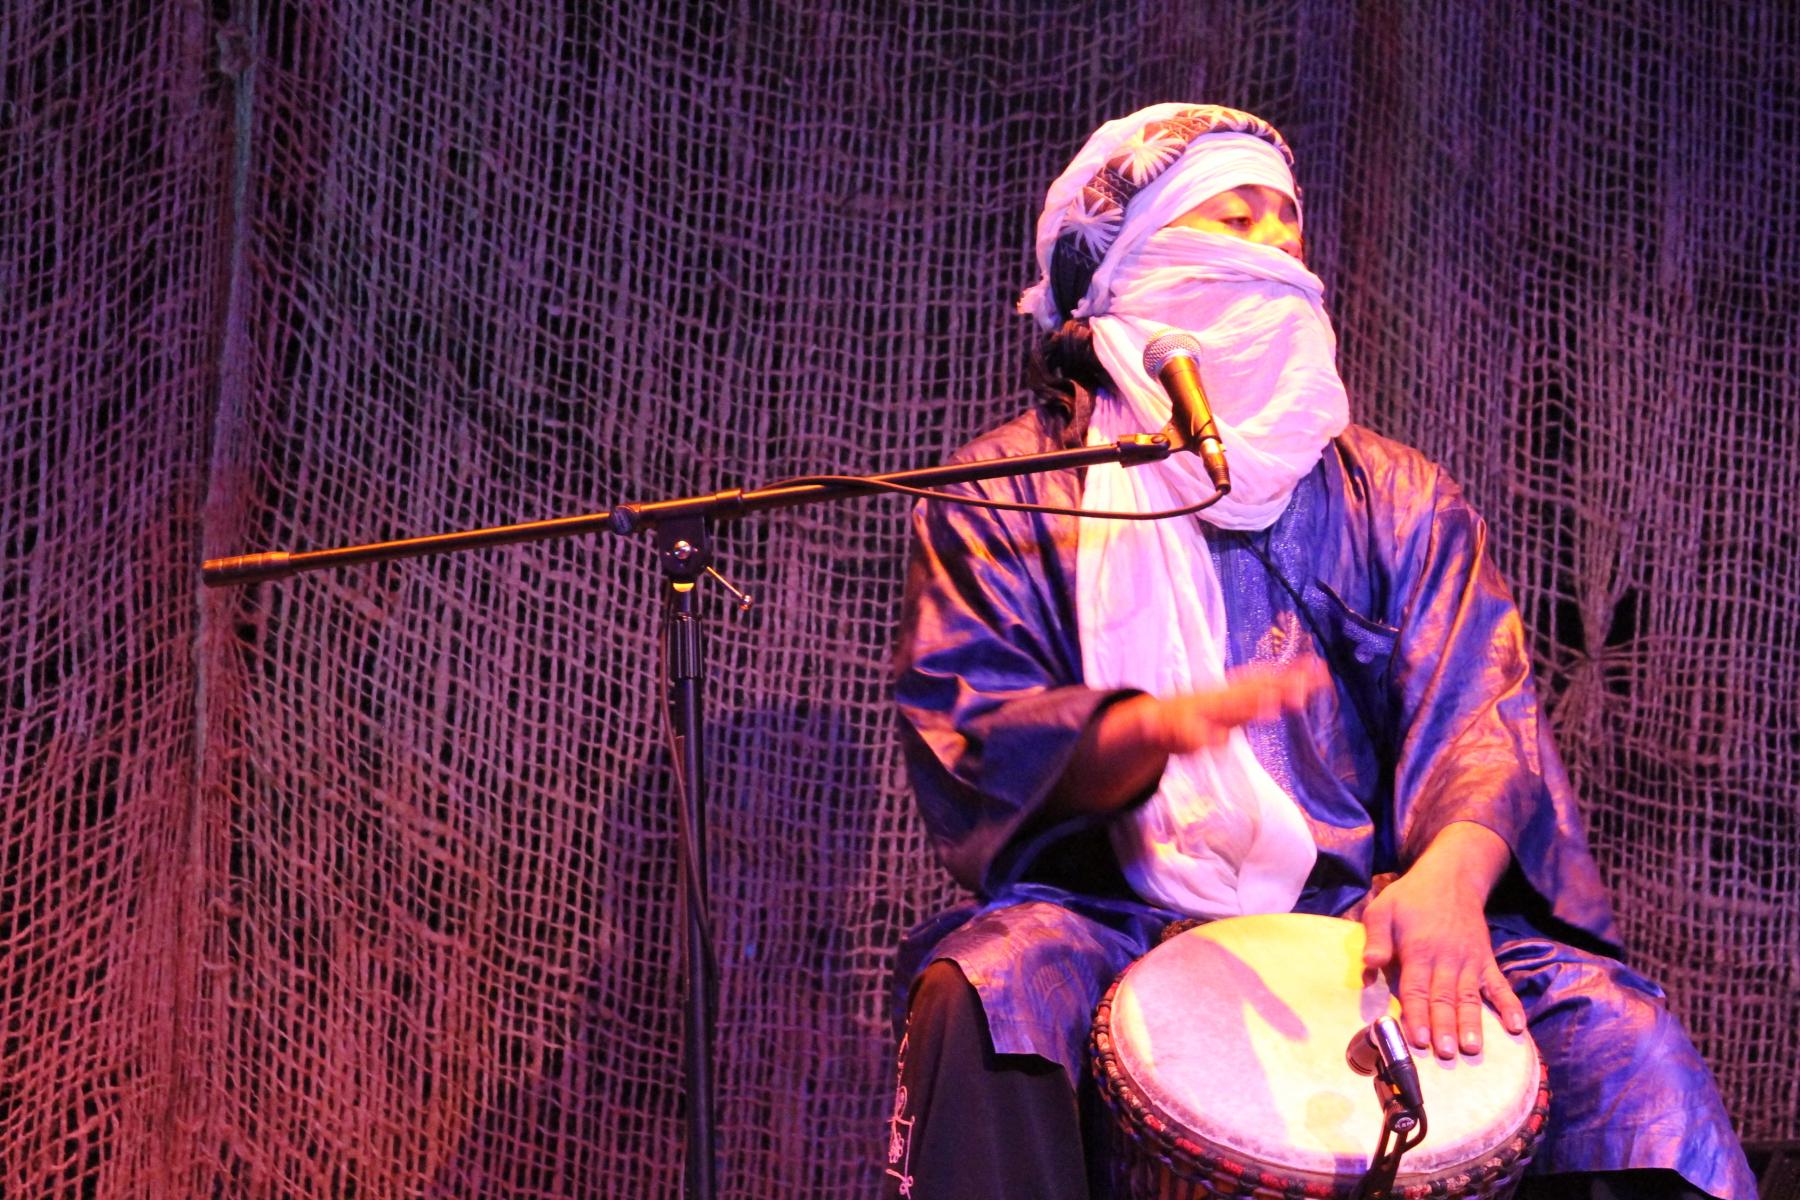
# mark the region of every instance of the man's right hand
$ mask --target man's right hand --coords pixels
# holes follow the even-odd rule
[[[1137,716],[1145,745],[1165,756],[1222,745],[1233,729],[1253,721],[1273,719],[1286,710],[1301,708],[1330,678],[1319,659],[1309,656],[1278,667],[1251,666],[1232,673],[1223,687],[1163,698],[1143,696],[1121,703],[1117,708],[1141,703],[1142,710]]]
[[[1128,698],[1106,709],[1084,734],[1050,801],[1054,809],[1066,814],[1114,811],[1144,793],[1159,779],[1169,756],[1222,745],[1234,728],[1301,707],[1330,680],[1321,661],[1309,656],[1278,667],[1249,667],[1233,672],[1219,688],[1165,697],[1141,695]]]

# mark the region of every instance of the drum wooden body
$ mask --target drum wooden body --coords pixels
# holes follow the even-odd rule
[[[1122,1195],[1173,1200],[1202,1196],[1350,1197],[1366,1169],[1380,1135],[1382,1116],[1372,1080],[1350,1070],[1344,1050],[1361,1027],[1399,1008],[1380,973],[1364,971],[1362,925],[1338,918],[1283,914],[1225,919],[1196,927],[1166,940],[1120,975],[1100,1005],[1093,1030],[1094,1065],[1104,1097],[1116,1120]],[[1428,1124],[1427,1138],[1403,1158],[1393,1196],[1510,1196],[1540,1137],[1550,1100],[1545,1074],[1529,1036],[1508,1034],[1484,1006],[1483,1053],[1442,1063],[1427,1051],[1416,1055]]]

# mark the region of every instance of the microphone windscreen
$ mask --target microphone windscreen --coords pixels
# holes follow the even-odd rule
[[[1169,330],[1155,337],[1146,344],[1143,356],[1143,365],[1146,372],[1151,378],[1159,378],[1163,368],[1172,358],[1187,357],[1198,363],[1201,355],[1201,345],[1192,334],[1178,330]]]

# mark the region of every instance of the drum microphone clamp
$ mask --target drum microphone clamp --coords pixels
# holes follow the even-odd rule
[[[1346,1048],[1345,1056],[1348,1066],[1359,1075],[1374,1076],[1374,1089],[1384,1111],[1381,1134],[1369,1167],[1354,1192],[1355,1200],[1388,1200],[1392,1196],[1402,1156],[1423,1141],[1427,1130],[1419,1077],[1409,1049],[1394,1017],[1385,1016],[1357,1031]]]

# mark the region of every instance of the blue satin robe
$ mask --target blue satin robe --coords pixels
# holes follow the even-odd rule
[[[1754,1184],[1706,1067],[1662,1002],[1662,991],[1623,963],[1609,900],[1586,845],[1583,823],[1539,707],[1519,615],[1487,552],[1485,526],[1448,476],[1417,453],[1354,426],[1331,444],[1271,529],[1249,535],[1205,527],[1228,611],[1228,664],[1277,663],[1312,653],[1328,664],[1334,684],[1302,710],[1248,730],[1258,760],[1301,806],[1319,855],[1295,911],[1344,915],[1365,899],[1377,874],[1403,871],[1449,822],[1477,821],[1507,841],[1514,862],[1488,907],[1497,958],[1523,1002],[1553,1087],[1552,1126],[1532,1170],[1546,1172],[1672,1167],[1712,1196],[1754,1200]],[[1097,819],[1048,820],[1044,805],[1084,730],[1104,707],[1131,693],[1084,686],[1074,607],[1077,533],[1074,519],[923,502],[914,511],[914,545],[895,669],[901,736],[921,812],[943,863],[980,900],[921,925],[902,949],[901,987],[935,958],[953,959],[980,994],[996,1050],[1057,1060],[1079,1079],[1090,1018],[1101,992],[1176,915],[1140,901],[1126,885]],[[1087,397],[1077,393],[1073,412],[1032,411],[971,444],[958,459],[1012,456],[1081,443]],[[968,485],[988,498],[1080,507],[1080,475],[1064,472]]]

